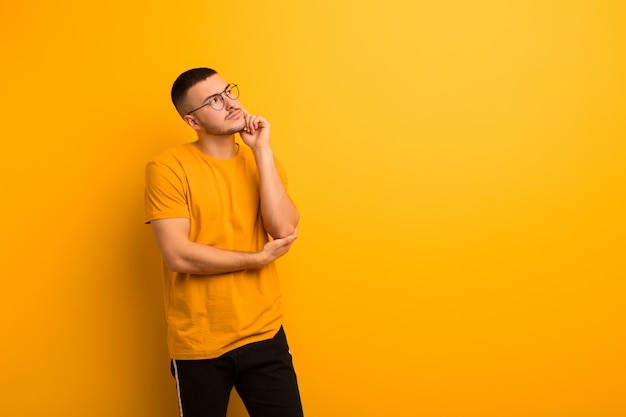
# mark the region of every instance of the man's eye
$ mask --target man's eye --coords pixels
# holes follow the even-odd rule
[[[218,98],[217,97],[213,97],[209,99],[208,103],[209,105],[214,104],[218,102]]]

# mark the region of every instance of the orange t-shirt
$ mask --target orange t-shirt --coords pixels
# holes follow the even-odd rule
[[[252,151],[245,144],[240,144],[238,153],[234,158],[223,160],[210,157],[200,151],[191,142],[160,153],[146,166],[146,204],[145,221],[169,218],[190,218],[190,240],[222,249],[253,252],[260,251],[269,239],[263,225],[260,211],[259,174]],[[275,265],[273,262],[263,268],[216,275],[199,275],[173,272],[163,263],[165,309],[168,328],[168,348],[173,359],[207,359],[214,358],[241,346],[273,337],[282,323],[281,291]],[[280,175],[286,186],[285,174],[281,166],[277,163]]]

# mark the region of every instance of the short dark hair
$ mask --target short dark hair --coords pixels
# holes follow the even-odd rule
[[[195,68],[186,71],[179,75],[173,84],[171,91],[171,98],[174,105],[180,114],[183,115],[181,107],[185,99],[190,88],[200,82],[217,73],[215,70],[208,68]]]

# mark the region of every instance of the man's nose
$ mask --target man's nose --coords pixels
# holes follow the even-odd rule
[[[222,95],[223,100],[224,100],[226,110],[227,109],[232,109],[237,101],[238,100],[234,99],[229,98],[225,93],[224,95]]]

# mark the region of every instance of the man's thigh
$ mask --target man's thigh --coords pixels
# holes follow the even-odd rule
[[[231,358],[224,356],[216,359],[200,360],[172,360],[173,373],[176,380],[181,415],[185,417],[226,417],[229,399],[235,378],[235,366]]]
[[[281,328],[275,337],[267,341],[259,342],[247,346],[243,349],[239,358],[240,368],[235,386],[251,417],[299,417],[303,416],[301,400],[291,354],[283,329]]]

